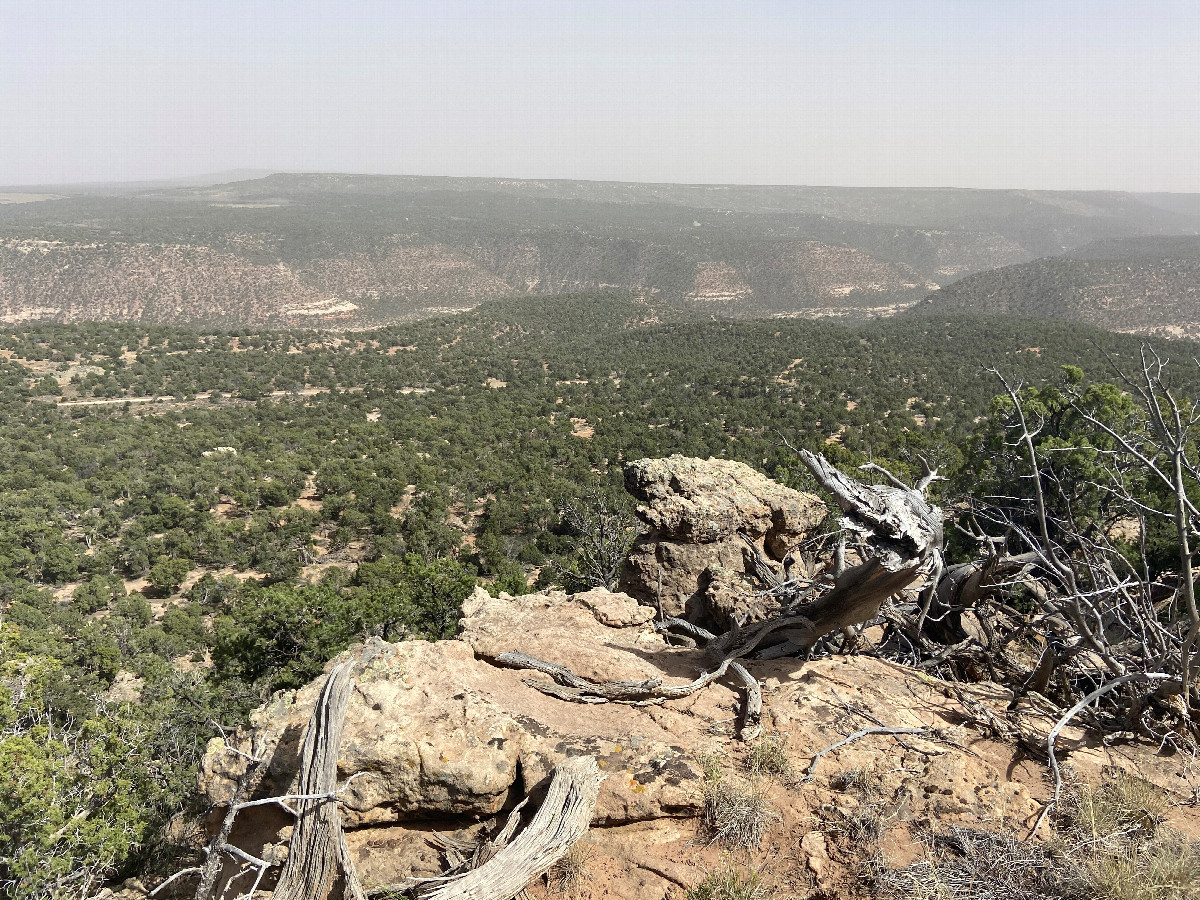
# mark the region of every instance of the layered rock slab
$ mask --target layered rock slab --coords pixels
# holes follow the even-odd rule
[[[459,640],[391,644],[375,641],[351,651],[358,661],[355,692],[349,702],[339,760],[340,778],[360,773],[344,794],[343,815],[348,828],[446,816],[485,817],[498,813],[544,783],[558,761],[573,755],[594,755],[605,774],[594,822],[612,824],[697,813],[703,802],[698,757],[726,739],[709,733],[709,725],[730,720],[738,697],[732,689],[716,684],[697,696],[661,706],[639,707],[625,704],[579,705],[545,696],[526,682],[544,676],[502,668],[489,662],[505,651],[517,649],[570,667],[583,677],[598,679],[663,677],[669,682],[691,681],[703,667],[697,651],[669,648],[646,622],[645,609],[625,594],[569,598],[558,592],[495,599],[480,589],[466,602]],[[241,735],[239,749],[265,747],[271,763],[260,793],[286,793],[295,775],[304,728],[320,689],[320,681],[298,691],[281,693],[252,716],[252,730]],[[246,761],[214,740],[204,760],[201,785],[212,802],[227,801]],[[604,625],[600,619],[637,624]]]
[[[561,758],[581,753],[595,755],[607,773],[593,824],[604,824],[585,838],[592,855],[581,899],[630,900],[647,896],[683,897],[685,888],[724,863],[695,818],[703,803],[702,768],[719,760],[730,779],[746,779],[748,747],[730,739],[741,697],[722,682],[662,706],[583,705],[546,697],[526,683],[539,674],[503,669],[491,662],[506,651],[520,650],[597,680],[661,677],[670,684],[691,680],[703,665],[700,653],[667,647],[646,621],[646,609],[627,595],[596,591],[570,597],[560,592],[496,598],[479,589],[464,605],[460,638],[435,644],[372,642],[351,651],[360,665],[340,750],[339,778],[362,772],[346,792],[342,812],[352,855],[369,888],[415,875],[441,875],[441,859],[427,840],[436,833],[478,841],[526,791],[535,790]],[[918,846],[908,826],[960,824],[1028,830],[1050,789],[1044,763],[1007,742],[984,738],[947,684],[888,661],[862,656],[814,660],[750,661],[751,672],[763,682],[765,725],[782,743],[794,775],[762,782],[777,816],[752,864],[768,866],[799,897],[859,896],[843,837],[855,822],[878,821],[889,831],[882,848],[889,857]],[[295,777],[302,734],[323,680],[296,692],[281,693],[254,715],[252,727],[236,739],[241,751],[265,746],[271,767],[258,796],[284,793]],[[1189,772],[1187,759],[1156,756],[1152,744],[1110,748],[1072,726],[1059,742],[1059,757],[1091,780],[1106,766],[1118,766],[1177,793]],[[243,810],[231,840],[262,859],[283,852],[292,819],[273,806]],[[200,784],[211,802],[226,802],[246,761],[215,741],[205,758]],[[891,726],[931,729],[929,736],[871,736],[826,755],[810,783],[798,781],[814,753],[871,722],[870,715]],[[954,686],[1002,718],[1012,695],[994,684]],[[1175,826],[1194,834],[1197,826],[1179,810]],[[1052,727],[1054,715],[1042,715],[1034,724],[1043,732]]]
[[[740,535],[745,535],[771,560],[782,561],[790,549],[807,537],[826,518],[826,506],[818,497],[782,486],[741,462],[713,459],[704,460],[676,455],[665,459],[643,459],[627,465],[625,472],[626,489],[639,501],[638,516],[649,529],[635,544],[621,578],[620,588],[644,603],[661,606],[667,615],[703,614],[698,605],[716,567],[736,576],[748,573],[747,547]]]

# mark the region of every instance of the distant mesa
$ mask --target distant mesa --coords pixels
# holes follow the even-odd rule
[[[243,179],[244,172],[187,181],[26,189],[0,194],[0,320],[113,321],[234,327],[364,328],[449,314],[504,297],[612,292],[707,317],[828,317],[858,319],[899,313],[935,292],[939,310],[995,311],[1077,318],[1107,327],[1167,334],[1197,334],[1200,315],[1188,311],[1195,261],[1186,242],[1200,232],[1200,199],[1178,196],[1109,193],[729,186],[297,174]],[[1117,260],[1136,257],[1135,275],[1123,274]]]

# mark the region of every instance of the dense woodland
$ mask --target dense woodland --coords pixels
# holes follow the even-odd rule
[[[845,327],[807,321],[703,322],[619,296],[579,295],[492,302],[464,315],[352,334],[248,331],[214,333],[162,326],[27,324],[0,332],[0,436],[6,459],[0,474],[0,861],[0,897],[64,896],[80,870],[110,878],[169,864],[186,835],[167,825],[192,796],[196,761],[207,739],[238,724],[269,692],[307,683],[335,653],[367,635],[437,639],[453,633],[461,602],[480,581],[510,592],[583,583],[565,508],[604,499],[620,506],[623,462],[673,453],[739,459],[794,487],[813,488],[792,448],[823,452],[843,467],[876,461],[904,477],[920,474],[922,457],[947,474],[943,498],[982,484],[999,493],[1019,488],[1020,474],[1003,466],[1001,386],[984,366],[1036,388],[1027,397],[1055,424],[1043,440],[1064,442],[1074,423],[1060,398],[1137,366],[1142,340],[1074,325],[1007,319],[912,318]],[[1196,397],[1200,372],[1183,364],[1172,371],[1177,391]],[[1191,358],[1194,345],[1152,342],[1163,357]],[[1114,409],[1121,392],[1096,388]]]
[[[1050,257],[970,275],[934,293],[909,314],[942,316],[961,313],[1020,315],[1081,321],[1115,330],[1196,339],[1200,334],[1200,238],[1175,236],[1095,242],[1064,255]]]

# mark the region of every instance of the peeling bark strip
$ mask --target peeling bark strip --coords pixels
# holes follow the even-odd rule
[[[602,777],[594,757],[586,756],[567,759],[558,765],[546,797],[533,820],[514,840],[477,868],[422,894],[423,900],[513,900],[536,878],[550,869],[588,829],[595,806]]]
[[[302,754],[297,795],[319,795],[298,801],[297,818],[292,835],[288,856],[273,896],[274,900],[319,900],[327,895],[340,871],[343,879],[343,895],[346,900],[366,900],[347,847],[335,794],[337,786],[337,760],[348,699],[351,692],[353,659],[348,659],[331,670],[310,718]]]

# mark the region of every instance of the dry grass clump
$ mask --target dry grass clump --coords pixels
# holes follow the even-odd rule
[[[830,783],[834,790],[854,797],[858,803],[849,809],[839,808],[837,820],[831,825],[832,830],[845,834],[851,844],[857,847],[878,843],[882,838],[888,827],[900,817],[900,808],[890,797],[886,796],[878,773],[870,769],[851,768],[844,770],[833,777]]]
[[[1119,771],[1108,773],[1098,785],[1071,785],[1063,801],[1055,843],[1043,844],[957,826],[928,838],[928,857],[900,871],[876,871],[874,881],[881,895],[908,900],[1040,900],[1049,896],[1066,900],[1200,900],[1200,844],[1160,826],[1166,803],[1165,792],[1151,784]]]
[[[766,797],[766,786],[758,779],[749,780],[726,775],[717,757],[710,756],[701,760],[704,774],[705,806],[703,820],[713,842],[719,842],[730,847],[755,848],[760,845],[765,830],[779,815]]]
[[[869,770],[857,768],[848,768],[834,775],[830,781],[830,787],[835,791],[857,795],[871,794],[877,791],[879,785],[877,777]]]
[[[912,900],[1045,900],[1050,897],[1073,898],[1078,895],[1064,890],[1063,872],[1049,851],[1041,845],[1017,840],[1013,837],[953,825],[947,832],[929,836],[930,848],[927,857],[901,870],[885,870],[877,873],[874,880],[876,889],[882,896]]]
[[[787,754],[787,735],[776,732],[768,732],[752,746],[746,760],[747,767],[752,775],[786,779],[791,777],[793,773],[792,763]]]
[[[1095,785],[1074,785],[1068,790],[1060,817],[1058,841],[1060,852],[1076,866],[1082,894],[1106,900],[1181,900],[1200,897],[1200,845],[1160,825],[1168,801],[1164,791],[1151,783],[1114,769]]]
[[[1095,785],[1073,785],[1068,788],[1060,815],[1060,836],[1065,841],[1097,848],[1104,847],[1115,849],[1153,837],[1167,803],[1165,792],[1151,783],[1118,770],[1107,772],[1101,782]]]
[[[556,863],[547,874],[548,885],[555,893],[566,894],[577,892],[586,879],[593,850],[592,845],[577,841],[569,849],[565,856]]]
[[[705,879],[687,890],[686,900],[756,900],[766,893],[759,871],[729,865],[720,870],[710,872]]]
[[[1094,853],[1081,860],[1083,890],[1079,895],[1108,900],[1183,900],[1200,897],[1200,847],[1176,834],[1167,834],[1129,854],[1113,853]]]

